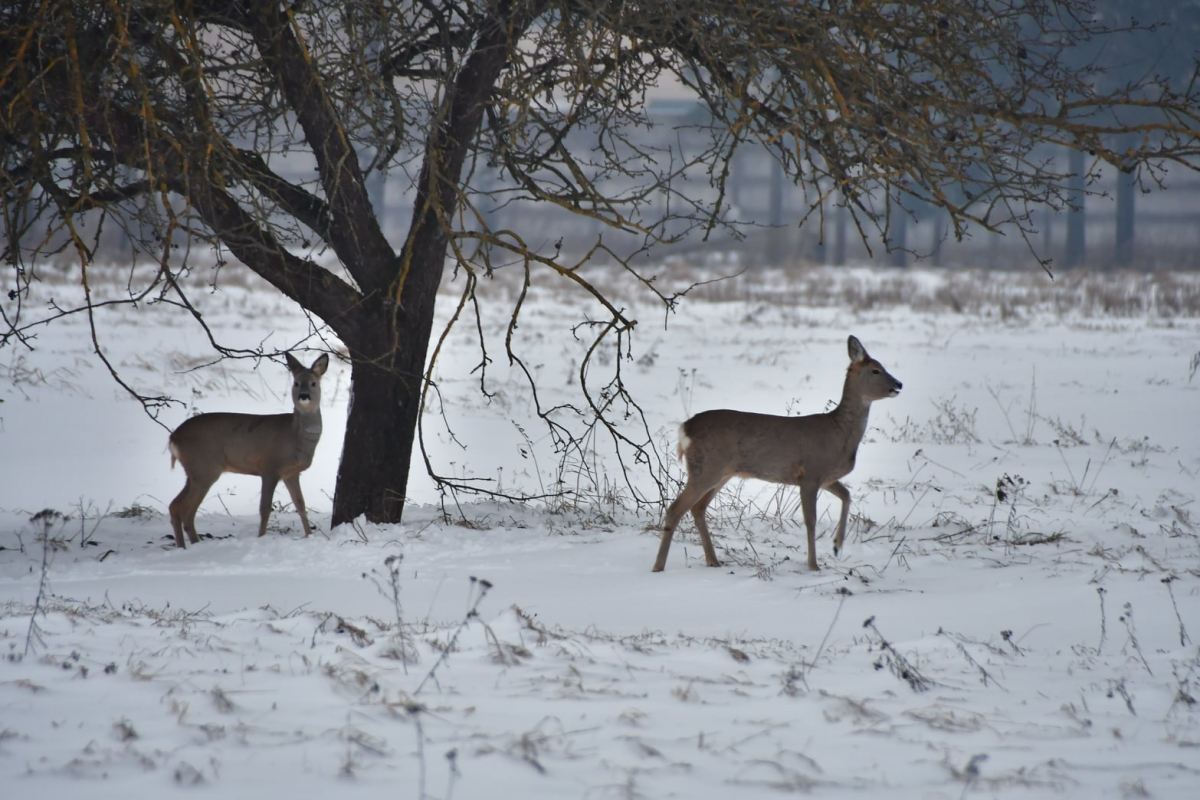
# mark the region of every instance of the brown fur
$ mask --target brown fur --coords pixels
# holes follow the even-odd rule
[[[311,465],[321,431],[320,398],[320,379],[328,367],[328,355],[321,355],[309,369],[287,353],[287,365],[293,376],[292,398],[295,410],[290,414],[258,415],[219,412],[195,416],[182,423],[169,437],[172,469],[178,459],[187,476],[184,488],[170,504],[171,520],[178,548],[185,548],[184,530],[193,544],[200,542],[195,527],[195,515],[211,486],[226,472],[260,476],[262,480],[259,536],[265,535],[275,488],[280,480],[284,483],[300,516],[306,536],[312,535],[299,482],[299,474]]]
[[[687,460],[688,480],[682,492],[667,509],[659,551],[652,570],[663,571],[674,532],[682,516],[690,510],[700,536],[707,566],[720,566],[706,522],[706,509],[722,486],[733,477],[752,478],[799,487],[808,543],[808,567],[818,571],[815,553],[816,497],[823,488],[842,500],[841,516],[834,542],[835,556],[842,548],[851,496],[839,480],[854,469],[857,449],[866,429],[870,405],[873,401],[897,395],[903,386],[877,361],[872,359],[854,336],[848,337],[850,361],[840,404],[831,412],[798,417],[787,417],[728,410],[703,411],[681,425],[678,454]]]

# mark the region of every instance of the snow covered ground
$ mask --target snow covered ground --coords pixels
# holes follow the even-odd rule
[[[500,348],[514,287],[497,281],[481,322],[492,359],[482,397],[474,322],[449,338],[425,435],[437,468],[456,477],[487,477],[499,491],[558,495],[532,504],[439,495],[418,461],[403,525],[328,525],[348,394],[348,367],[336,361],[324,379],[325,435],[303,483],[318,534],[305,541],[292,508],[276,512],[268,537],[256,538],[258,479],[224,476],[200,511],[201,544],[175,551],[165,510],[184,478],[169,468],[165,434],[194,410],[287,411],[288,374],[278,362],[228,361],[198,370],[210,353],[202,330],[164,305],[100,311],[100,346],[129,383],[186,400],[153,423],[96,362],[86,320],[72,317],[37,331],[36,351],[0,351],[0,777],[6,797],[157,798],[185,791],[222,797],[601,798],[752,798],[804,793],[827,798],[1197,798],[1200,789],[1200,381],[1190,363],[1200,347],[1199,278],[1088,277],[854,270],[754,274],[689,297],[664,327],[661,308],[629,303],[641,324],[621,368],[665,466],[653,475],[631,472],[632,487],[600,437],[590,457],[556,455],[520,378]],[[709,513],[725,568],[706,569],[690,521],[681,526],[666,572],[651,574],[661,509],[632,502],[683,477],[672,451],[675,427],[688,415],[713,406],[792,414],[822,411],[839,396],[851,333],[906,386],[899,398],[877,402],[852,476],[852,528],[840,559],[830,552],[836,502],[821,496],[817,573],[808,572],[796,493],[756,482],[729,485]],[[543,387],[542,406],[578,399],[578,369],[586,346],[570,330],[588,309],[553,289],[535,292],[521,316],[520,351]],[[245,284],[202,296],[209,323],[227,343],[285,350],[306,339],[310,322],[277,295]],[[40,286],[34,304],[72,299],[66,284]],[[443,319],[456,302],[448,285]]]

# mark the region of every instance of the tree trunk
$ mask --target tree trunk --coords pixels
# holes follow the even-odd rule
[[[388,302],[362,314],[369,314],[373,323],[360,333],[358,341],[347,342],[352,360],[351,395],[333,506],[332,525],[347,523],[364,514],[370,522],[398,524],[401,520],[416,437],[424,378],[425,360],[432,331],[437,289],[442,277],[446,239],[444,231],[435,227],[422,238],[420,250],[427,255],[406,279],[401,309]]]
[[[374,522],[397,522],[401,519],[415,437],[421,390],[420,377],[359,360],[352,366],[351,397],[334,498],[333,525],[349,522],[361,515]]]
[[[437,290],[443,273],[450,225],[459,203],[459,187],[468,153],[482,125],[484,105],[503,71],[513,44],[544,6],[543,2],[522,4],[515,15],[511,0],[502,0],[490,7],[492,18],[482,27],[472,52],[458,72],[452,90],[444,97],[444,118],[431,132],[422,167],[409,236],[398,258],[386,264],[375,261],[361,273],[372,278],[363,288],[367,298],[337,330],[350,350],[352,364],[351,401],[334,499],[333,525],[345,524],[364,514],[372,522],[397,524],[401,521],[413,448],[416,438],[426,356],[431,336]]]

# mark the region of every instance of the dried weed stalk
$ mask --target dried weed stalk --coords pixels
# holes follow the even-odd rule
[[[876,638],[875,644],[883,654],[874,664],[875,669],[882,669],[885,665],[897,677],[907,683],[914,692],[923,692],[934,686],[935,682],[925,677],[900,653],[885,639],[875,624],[875,617],[871,616],[863,624],[863,628],[874,634]]]
[[[45,613],[44,605],[49,591],[49,571],[52,540],[51,532],[55,526],[63,527],[68,519],[62,513],[52,509],[44,509],[31,517],[30,522],[41,527],[40,537],[43,545],[42,558],[39,571],[38,589],[27,630],[22,658],[26,657],[37,647],[45,647],[43,632],[38,623],[38,616]]]
[[[470,575],[470,591],[468,597],[468,609],[436,661],[422,680],[413,693],[414,697],[420,693],[428,682],[432,680],[440,688],[436,676],[438,669],[448,661],[450,654],[456,650],[458,639],[465,628],[474,620],[478,618],[478,608],[493,585],[490,581]]]

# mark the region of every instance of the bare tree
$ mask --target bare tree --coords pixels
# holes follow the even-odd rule
[[[972,227],[1032,232],[1030,209],[1068,204],[1067,176],[1031,156],[1036,145],[1052,143],[1088,153],[1091,171],[1110,164],[1153,185],[1172,164],[1196,167],[1199,102],[1193,82],[1176,85],[1149,72],[1117,84],[1101,82],[1103,47],[1082,67],[1070,58],[1084,46],[1139,36],[1139,26],[1095,17],[1087,0],[931,0],[920,2],[729,0],[296,0],[148,0],[102,4],[85,0],[13,0],[0,7],[0,183],[10,281],[0,345],[29,345],[29,330],[47,320],[21,303],[49,253],[71,252],[86,278],[103,226],[124,226],[139,258],[153,258],[159,270],[128,299],[167,301],[194,312],[181,279],[190,267],[174,251],[182,237],[232,255],[330,328],[347,348],[352,368],[352,401],[334,501],[334,520],[399,521],[429,369],[436,293],[448,259],[467,276],[459,311],[473,307],[475,280],[502,263],[524,271],[527,282],[556,274],[592,297],[608,315],[588,322],[596,342],[625,339],[635,323],[579,269],[599,255],[617,262],[645,290],[658,294],[653,278],[600,236],[579,255],[532,244],[529,230],[492,228],[486,209],[497,203],[543,203],[595,219],[602,230],[636,237],[637,252],[725,225],[726,187],[734,151],[744,145],[766,148],[803,190],[810,216],[844,203],[862,234],[886,232],[890,208],[920,201],[948,210],[956,237]],[[689,152],[647,143],[646,93],[666,80],[691,93],[706,113],[695,124],[706,145]],[[399,248],[386,239],[369,187],[400,181],[414,194],[413,215]],[[599,418],[631,407],[617,376],[592,392],[578,410]],[[701,176],[712,191],[691,191]],[[524,294],[510,311],[515,327]],[[1137,141],[1118,150],[1118,134]],[[678,297],[657,294],[669,309]]]

